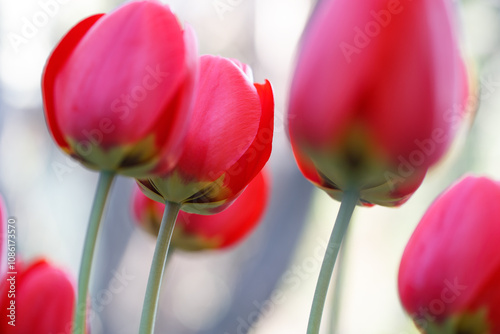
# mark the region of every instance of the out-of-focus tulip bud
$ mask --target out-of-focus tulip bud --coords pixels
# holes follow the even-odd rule
[[[206,55],[200,58],[199,84],[196,89],[193,113],[182,156],[172,172],[161,176],[138,180],[138,184],[147,196],[162,203],[168,201],[182,204],[181,210],[193,213],[210,214],[224,210],[261,170],[269,158],[272,146],[274,106],[273,93],[270,83],[254,84],[251,80],[249,67],[224,58]]]
[[[408,2],[377,0],[358,2],[346,0],[326,0],[319,3],[304,34],[291,89],[287,120],[290,139],[298,165],[305,176],[335,199],[339,199],[347,188],[354,188],[359,192],[362,203],[395,206],[404,203],[420,185],[427,171],[445,152],[453,138],[464,108],[463,103],[468,95],[467,80],[451,23],[451,4],[444,0],[428,0]]]
[[[217,249],[229,247],[243,239],[256,227],[264,212],[268,201],[269,186],[269,177],[267,172],[263,169],[250,183],[236,200],[227,208],[223,211],[212,215],[204,215],[192,214],[181,211],[178,216],[175,229],[172,238],[171,245],[174,249],[191,250]],[[152,200],[143,194],[137,187],[133,195],[133,212],[138,225],[152,235],[157,236],[160,226],[165,207],[162,203]]]
[[[65,272],[53,266],[44,260],[40,260],[26,267],[23,263],[16,264],[17,273],[14,277],[8,274],[2,276],[0,284],[0,306],[2,317],[0,324],[0,334],[25,334],[29,333],[50,334],[69,333],[71,329],[75,298],[74,282]]]
[[[90,169],[114,171],[132,177],[144,177],[169,171],[175,164],[182,150],[182,145],[187,129],[197,71],[196,38],[188,26],[184,31],[176,17],[167,6],[155,1],[134,1],[126,4],[109,14],[92,16],[80,22],[65,35],[49,58],[43,74],[42,86],[46,120],[50,131],[57,144],[67,153]]]
[[[500,195],[500,184],[485,177],[467,176],[442,194],[430,207],[420,222],[410,239],[403,254],[399,271],[399,294],[403,305],[422,332],[428,334],[483,333],[500,334],[500,209],[498,202]]]

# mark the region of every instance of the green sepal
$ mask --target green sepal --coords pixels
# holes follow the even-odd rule
[[[127,176],[137,178],[144,178],[150,176],[158,164],[160,159],[153,135],[149,135],[141,141],[130,144],[124,144],[115,146],[108,148],[86,141],[88,145],[85,151],[78,141],[72,138],[66,138],[69,145],[72,149],[71,156],[90,169],[99,171],[104,170],[112,171]]]
[[[443,322],[428,321],[424,329],[422,327],[422,333],[429,334],[490,334],[490,328],[486,308],[473,313],[466,313],[449,317]]]

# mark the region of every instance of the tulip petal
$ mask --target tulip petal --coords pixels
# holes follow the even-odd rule
[[[248,78],[249,81],[253,83],[254,81],[252,68],[247,64],[242,62],[237,59],[231,58],[230,60],[234,63],[245,73]]]
[[[271,154],[274,129],[274,99],[272,87],[268,80],[263,84],[254,84],[259,95],[262,111],[257,134],[247,150],[228,170],[225,174],[225,179],[226,187],[234,196],[242,191],[247,184],[259,173],[268,161]]]
[[[313,162],[304,154],[299,150],[295,149],[296,147],[293,142],[293,138],[290,139],[292,143],[292,147],[293,153],[300,171],[308,180],[316,186],[320,187],[324,186],[324,179],[320,175]],[[339,189],[338,186],[334,186],[335,189]]]
[[[221,174],[235,163],[250,146],[257,133],[262,111],[254,86],[250,83],[235,64],[227,59],[208,55],[200,57],[200,74],[194,107],[194,113],[185,146],[186,148],[176,168],[184,175],[188,177],[194,177],[198,180],[215,181]]]
[[[184,31],[184,43],[186,48],[185,65],[186,72],[183,84],[179,86],[178,92],[174,94],[175,98],[161,109],[166,110],[180,110],[180,112],[172,113],[164,113],[156,125],[156,137],[157,145],[164,148],[160,154],[162,158],[160,163],[154,172],[158,174],[168,173],[178,161],[185,146],[185,138],[187,134],[192,116],[194,100],[194,93],[198,79],[197,75],[199,67],[197,41],[196,34],[190,25],[186,24]],[[163,124],[163,126],[158,126],[158,124]]]
[[[42,77],[42,92],[45,108],[45,116],[48,127],[56,143],[64,150],[69,153],[70,149],[58,124],[57,117],[58,114],[55,109],[54,94],[54,85],[57,75],[68,59],[78,44],[88,31],[104,14],[97,14],[83,20],[72,28],[59,43],[49,58],[44,70]]]

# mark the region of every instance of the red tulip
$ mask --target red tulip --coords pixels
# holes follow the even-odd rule
[[[500,182],[496,182],[484,177],[475,177],[469,176],[460,181],[445,192],[432,204],[418,225],[407,245],[402,258],[399,273],[399,294],[404,307],[424,333],[481,333],[500,334],[500,209],[498,202],[500,195]]]
[[[110,14],[92,16],[82,21],[69,31],[52,53],[44,70],[42,85],[46,119],[51,133],[58,145],[67,153],[91,169],[116,171],[134,177],[145,176],[170,170],[180,155],[189,117],[196,74],[197,62],[195,37],[190,28],[183,30],[176,17],[167,6],[155,1],[135,1],[125,4]]]
[[[176,249],[191,250],[216,249],[225,248],[233,245],[245,237],[254,229],[264,213],[268,201],[269,183],[268,173],[262,170],[250,183],[236,200],[222,212],[211,215],[204,215],[192,214],[181,211],[178,216],[175,229],[172,238],[172,247]],[[149,199],[137,187],[133,195],[133,211],[137,224],[151,234],[157,237],[165,207],[165,204]]]
[[[409,2],[374,0],[358,2],[347,0],[326,0],[320,2],[312,17],[304,35],[291,88],[288,118],[289,136],[299,168],[311,182],[327,191],[333,197],[339,199],[342,191],[349,187],[358,188],[362,202],[390,206],[399,205],[406,201],[422,182],[428,168],[442,156],[452,140],[462,108],[457,107],[466,97],[463,66],[450,22],[451,12],[446,0],[426,0]]]
[[[43,334],[61,334],[70,332],[75,300],[74,282],[65,272],[54,267],[44,260],[40,260],[26,267],[22,264],[16,264],[17,274],[14,278],[10,275],[2,276],[0,284],[0,306],[2,317],[0,324],[0,334],[26,334],[30,333]]]
[[[206,55],[200,58],[199,84],[196,90],[193,114],[183,153],[173,171],[160,177],[155,177],[137,181],[140,187],[148,197],[163,203],[168,201],[182,204],[182,210],[199,214],[215,213],[224,209],[246,186],[260,171],[270,156],[273,132],[273,112],[274,106],[272,89],[270,83],[260,84],[253,84],[249,75],[249,68],[225,58]]]

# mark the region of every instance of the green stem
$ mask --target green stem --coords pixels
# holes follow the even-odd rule
[[[334,334],[338,334],[338,321],[340,313],[340,305],[342,297],[343,286],[344,280],[344,268],[346,260],[346,251],[347,251],[350,239],[350,230],[347,230],[338,257],[336,267],[336,276],[335,276],[333,289],[331,315],[329,321],[329,329],[326,333]]]
[[[86,234],[79,274],[78,287],[78,297],[75,312],[75,323],[73,329],[73,334],[81,334],[86,333],[86,324],[87,298],[89,287],[90,275],[95,247],[100,224],[106,201],[110,188],[114,179],[115,173],[110,171],[101,171],[92,207]]]
[[[348,190],[344,192],[339,212],[331,235],[321,268],[314,296],[309,320],[307,334],[318,334],[320,327],[323,310],[329,285],[337,257],[344,236],[346,232],[357,202],[359,199],[358,191]]]
[[[168,255],[170,242],[174,228],[176,219],[180,209],[180,204],[171,202],[167,202],[165,208],[158,236],[147,286],[142,313],[139,334],[153,334],[160,293],[160,289]]]

